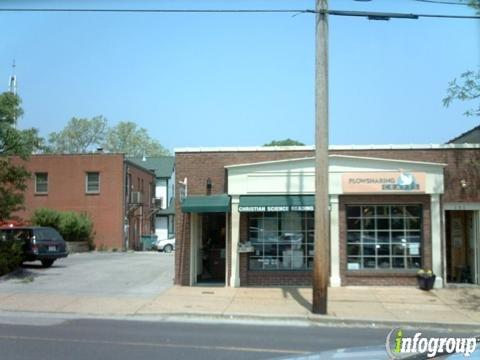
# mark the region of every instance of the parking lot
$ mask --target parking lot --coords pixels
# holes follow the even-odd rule
[[[174,268],[174,253],[169,254],[154,252],[132,252],[122,253],[93,252],[91,253],[73,254],[66,258],[56,261],[51,268],[42,268],[40,262],[27,263],[17,272],[0,278],[0,293],[35,293],[54,294],[72,296],[109,296],[120,297],[153,298],[173,286]]]

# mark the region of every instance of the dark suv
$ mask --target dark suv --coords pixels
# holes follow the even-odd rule
[[[55,229],[48,227],[26,227],[6,227],[0,228],[0,240],[14,239],[23,242],[24,257],[24,261],[31,261],[40,260],[44,267],[50,267],[56,259],[69,256],[66,248],[66,244],[63,238]]]

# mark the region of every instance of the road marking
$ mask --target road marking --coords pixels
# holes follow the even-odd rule
[[[164,343],[140,342],[105,341],[99,340],[77,339],[66,339],[42,337],[14,336],[0,335],[0,340],[13,340],[40,341],[45,342],[68,343],[96,344],[105,345],[135,346],[138,347],[156,347],[160,348],[164,347],[173,348],[186,348],[202,350],[228,351],[247,352],[266,353],[289,354],[308,354],[307,351],[281,349],[255,348],[247,347],[225,346],[217,346],[195,345],[182,344]]]

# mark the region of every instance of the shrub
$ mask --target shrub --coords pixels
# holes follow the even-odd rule
[[[93,225],[91,220],[86,213],[65,212],[61,215],[59,227],[60,232],[66,241],[89,241],[92,236]]]
[[[93,223],[87,213],[65,212],[60,212],[55,210],[43,208],[35,211],[31,220],[34,225],[41,226],[48,226],[57,229],[64,239],[65,241],[74,242],[87,241],[91,250],[93,247]]]
[[[7,240],[0,237],[0,276],[6,274],[10,272],[16,268],[22,263],[23,257],[22,242],[11,239]]]
[[[60,225],[61,213],[55,210],[46,208],[40,208],[35,211],[31,219],[32,224],[39,226],[51,227],[58,230]]]

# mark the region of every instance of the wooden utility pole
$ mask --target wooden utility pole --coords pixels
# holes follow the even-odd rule
[[[314,243],[315,249],[313,277],[313,291],[312,312],[318,314],[327,314],[327,297],[329,274],[329,206],[328,183],[328,21],[327,16],[328,0],[316,0],[316,62],[315,99],[315,143],[316,147],[315,154],[315,239]]]

